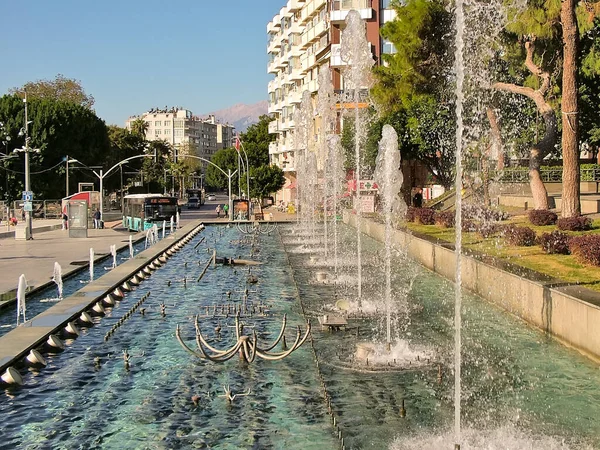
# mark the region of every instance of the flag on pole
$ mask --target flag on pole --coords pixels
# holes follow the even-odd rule
[[[241,144],[241,141],[238,134],[237,136],[236,134],[235,147],[238,152],[239,152]]]

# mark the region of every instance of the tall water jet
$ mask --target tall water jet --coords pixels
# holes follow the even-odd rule
[[[134,251],[132,239],[132,235],[130,235],[129,238],[129,247],[130,259],[133,259],[134,255]]]
[[[337,280],[338,268],[338,223],[337,219],[338,211],[338,199],[341,194],[341,190],[342,182],[345,178],[345,174],[343,162],[343,149],[341,143],[340,135],[333,135],[329,137],[329,148],[330,154],[329,158],[330,164],[330,171],[332,183],[332,203],[333,225],[333,240],[334,262],[334,271]]]
[[[392,126],[385,124],[382,131],[382,138],[379,143],[379,147],[374,178],[378,182],[382,209],[385,219],[385,255],[384,259],[385,269],[385,296],[386,311],[387,351],[391,350],[391,303],[392,299],[391,278],[392,221],[403,216],[406,211],[406,205],[400,195],[403,179],[401,168],[401,158],[398,146],[398,135]]]
[[[180,215],[178,210],[176,213],[176,229],[179,229],[180,227]]]
[[[111,245],[110,248],[110,252],[112,256],[113,259],[112,266],[113,269],[117,267],[117,256],[116,245]]]
[[[153,240],[153,244],[155,244],[158,242],[159,238],[159,235],[158,226],[155,222],[152,227]]]
[[[171,216],[170,221],[170,233],[173,234],[174,226],[174,220],[173,216]]]
[[[463,58],[464,46],[464,19],[463,0],[456,0],[455,9],[455,26],[456,30],[455,51],[456,95],[456,116],[457,120],[456,141],[455,205],[456,209],[455,222],[455,251],[456,263],[455,286],[455,335],[454,382],[455,449],[460,449],[461,441],[461,331],[462,321],[461,310],[462,306],[461,279],[462,225],[462,155],[463,123],[463,109],[464,95],[463,91],[464,79],[464,62]]]
[[[371,83],[371,69],[374,64],[370,49],[370,45],[366,38],[366,29],[365,24],[356,10],[350,10],[346,19],[346,26],[341,38],[341,59],[346,65],[343,71],[347,88],[354,93],[354,107],[355,111],[354,124],[355,133],[354,137],[355,143],[355,183],[356,195],[355,199],[356,211],[357,243],[357,269],[358,285],[357,290],[358,304],[360,309],[362,299],[361,220],[362,206],[360,192],[361,153],[360,148],[366,132],[365,124],[360,120],[359,107],[361,89],[365,89],[367,93]]]
[[[336,116],[335,107],[335,95],[331,78],[331,69],[323,67],[319,73],[319,88],[317,98],[317,112],[321,120],[319,137],[321,164],[324,182],[322,199],[323,203],[323,212],[324,240],[325,256],[329,257],[329,233],[328,226],[329,222],[328,211],[328,202],[330,196],[328,178],[328,170],[331,164],[329,148],[328,136],[334,129]]]
[[[162,229],[162,239],[164,239],[166,234],[166,220],[163,220]]]
[[[294,145],[296,149],[297,191],[297,197],[299,205],[299,211],[297,211],[297,222],[307,227],[307,210],[310,206],[308,201],[309,185],[307,178],[309,174],[307,168],[311,132],[313,125],[313,109],[310,91],[304,91],[302,97],[301,106],[295,110],[294,117],[295,128],[294,133]]]
[[[89,268],[90,282],[92,282],[94,278],[94,252],[93,248],[90,248],[89,253]]]
[[[16,325],[19,325],[20,318],[22,315],[23,323],[26,321],[26,300],[27,282],[24,274],[21,274],[18,281],[17,294],[17,316]]]
[[[59,263],[55,261],[54,265],[52,282],[53,281],[57,286],[58,294],[58,298],[61,299],[63,298],[63,286],[62,273],[62,269]]]

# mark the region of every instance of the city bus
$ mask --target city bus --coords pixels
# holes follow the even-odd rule
[[[123,226],[132,231],[142,231],[151,228],[155,222],[160,222],[165,221],[170,222],[171,218],[176,219],[176,215],[178,211],[178,199],[175,197],[171,197],[160,194],[132,194],[124,197]]]

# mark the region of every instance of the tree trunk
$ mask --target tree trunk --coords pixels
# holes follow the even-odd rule
[[[576,14],[576,0],[561,0],[561,18],[563,33],[563,65],[562,88],[562,143],[563,165],[562,188],[562,217],[571,217],[580,215],[581,211],[580,202],[580,181],[578,135],[577,69],[576,64],[578,45],[578,32]]]
[[[541,159],[532,157],[530,160],[529,174],[530,184],[530,188],[532,193],[534,204],[534,209],[549,209],[547,191],[541,177],[540,171]]]
[[[529,71],[542,79],[542,84],[540,88],[535,91],[531,88],[509,83],[495,83],[491,86],[495,89],[526,96],[534,101],[538,110],[542,116],[545,124],[545,130],[543,138],[538,142],[532,146],[530,153],[529,172],[530,186],[533,197],[535,209],[548,209],[548,204],[547,191],[540,175],[540,168],[542,160],[553,150],[557,140],[557,121],[556,116],[550,104],[546,101],[545,96],[550,87],[550,74],[544,71],[533,62],[533,57],[535,37],[532,40],[525,43],[526,52],[527,54],[525,64]]]

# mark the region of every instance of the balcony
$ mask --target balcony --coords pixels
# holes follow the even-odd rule
[[[289,0],[287,4],[287,8],[289,12],[294,13],[301,9],[305,4],[305,0]]]
[[[274,121],[269,122],[268,126],[268,130],[269,134],[276,134],[279,130],[280,132],[279,122],[276,120],[272,120]],[[271,153],[271,148],[269,148],[269,152]]]
[[[268,84],[268,93],[273,93],[279,86],[278,80],[271,80]]]
[[[372,0],[334,0],[332,4],[332,9],[330,13],[330,19],[332,23],[341,23],[345,21],[348,13],[351,10],[355,10],[359,12],[362,19],[367,20],[373,19],[375,15],[372,5]]]
[[[278,146],[277,142],[270,142],[269,145],[269,155],[273,155],[278,153]]]
[[[305,48],[309,46],[312,42],[321,37],[321,35],[328,31],[326,20],[322,20],[310,29],[306,30],[302,36],[302,47]]]
[[[302,95],[301,91],[298,89],[289,93],[287,98],[288,104],[292,105],[296,104],[300,104],[302,100]]]
[[[301,23],[305,23],[309,20],[322,9],[322,7],[326,4],[326,0],[311,0],[301,11]]]
[[[392,21],[396,18],[397,14],[396,10],[392,9],[386,9],[382,10],[383,19],[383,23],[386,23]]]
[[[267,53],[271,53],[275,54],[278,53],[281,48],[281,34],[280,36],[279,34],[274,36],[268,44],[267,49]]]
[[[312,93],[314,93],[318,91],[318,82],[317,80],[313,80],[309,82],[308,86],[308,90]]]
[[[305,73],[315,65],[316,59],[314,54],[313,54],[306,57],[301,60],[301,68],[304,73]]]
[[[279,58],[277,57],[270,61],[268,65],[267,72],[273,74],[277,75],[279,73],[279,69],[277,67],[277,61]]]
[[[331,49],[330,66],[333,67],[342,67],[347,65],[341,58],[341,44],[333,44],[331,45]]]

